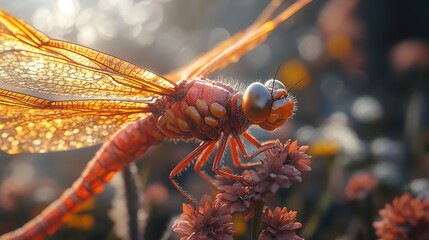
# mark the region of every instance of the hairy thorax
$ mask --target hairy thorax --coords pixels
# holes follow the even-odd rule
[[[239,134],[245,131],[249,127],[250,123],[245,117],[241,108],[242,94],[227,84],[220,82],[204,80],[190,80],[180,82],[178,86],[182,86],[185,90],[182,96],[176,99],[172,98],[167,98],[163,99],[166,106],[166,111],[158,117],[157,125],[160,131],[168,137],[174,139],[178,139],[197,138],[203,140],[217,139],[223,134]]]

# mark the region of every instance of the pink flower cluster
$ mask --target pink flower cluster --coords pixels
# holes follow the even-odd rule
[[[254,215],[255,202],[260,201],[264,202],[267,198],[281,188],[290,188],[293,183],[302,182],[302,172],[307,172],[311,170],[310,166],[310,156],[306,154],[307,146],[299,146],[297,141],[288,140],[284,145],[278,141],[275,142],[275,147],[264,152],[264,157],[261,161],[261,164],[253,170],[245,170],[241,176],[242,181],[236,181],[220,176],[216,176],[220,191],[217,195],[214,201],[204,195],[197,210],[188,204],[183,204],[183,213],[173,226],[173,230],[183,236],[181,239],[232,239],[232,219],[231,214],[238,212],[243,213],[247,221]],[[258,239],[278,239],[297,240],[302,239],[294,231],[302,226],[296,219],[297,212],[277,207],[272,211],[266,207],[262,213],[262,222],[264,227]],[[232,172],[231,168],[224,171]]]

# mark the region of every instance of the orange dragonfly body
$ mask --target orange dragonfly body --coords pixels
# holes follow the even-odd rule
[[[241,167],[249,166],[253,163],[242,163],[237,155],[239,150],[245,158],[250,158],[273,146],[269,144],[261,144],[245,131],[250,125],[256,124],[265,129],[272,130],[281,126],[293,113],[294,103],[281,83],[271,79],[265,84],[253,83],[243,93],[224,83],[205,79],[210,73],[232,62],[262,42],[275,27],[310,1],[300,0],[278,15],[273,15],[282,1],[273,1],[253,25],[223,42],[188,65],[169,74],[164,77],[117,58],[77,45],[48,38],[22,21],[0,9],[0,111],[0,149],[9,153],[61,151],[86,147],[105,142],[77,181],[37,217],[13,232],[3,235],[0,239],[41,239],[55,232],[62,222],[85,201],[101,191],[106,183],[127,164],[144,154],[149,147],[159,144],[165,139],[199,139],[202,143],[176,166],[170,174],[170,180],[187,199],[191,200],[174,180],[175,176],[196,158],[195,170],[208,181],[212,180],[200,170],[217,144],[218,150],[214,158],[213,169],[215,173],[231,178],[239,178],[232,174],[221,170],[221,157],[229,142],[234,165]],[[247,154],[241,136],[259,149],[252,155]]]

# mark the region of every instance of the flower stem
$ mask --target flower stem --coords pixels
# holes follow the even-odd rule
[[[138,216],[139,204],[139,191],[136,180],[136,172],[130,168],[135,167],[130,164],[125,166],[122,172],[122,176],[124,183],[125,192],[127,209],[128,213],[128,231],[130,239],[135,240],[141,239],[141,235],[138,222],[139,222]]]
[[[256,240],[258,238],[260,231],[260,225],[262,214],[262,213],[264,206],[264,202],[261,200],[257,200],[255,203],[255,210],[253,223],[252,228],[252,233],[251,238],[252,240]]]
[[[366,222],[368,231],[369,237],[370,240],[375,240],[376,238],[374,229],[372,225],[375,217],[374,216],[375,212],[373,204],[371,195],[368,195],[365,200],[365,222]]]

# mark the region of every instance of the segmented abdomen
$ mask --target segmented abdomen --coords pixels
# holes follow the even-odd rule
[[[127,125],[102,146],[93,159],[89,162],[78,180],[68,189],[63,193],[61,197],[52,203],[37,217],[20,228],[14,231],[0,237],[1,240],[22,239],[42,239],[56,231],[66,217],[75,211],[84,201],[101,192],[104,186],[113,176],[116,172],[121,170],[126,165],[144,154],[150,146],[157,145],[164,139],[164,135],[158,131],[156,123],[157,116],[151,115],[133,122]]]

